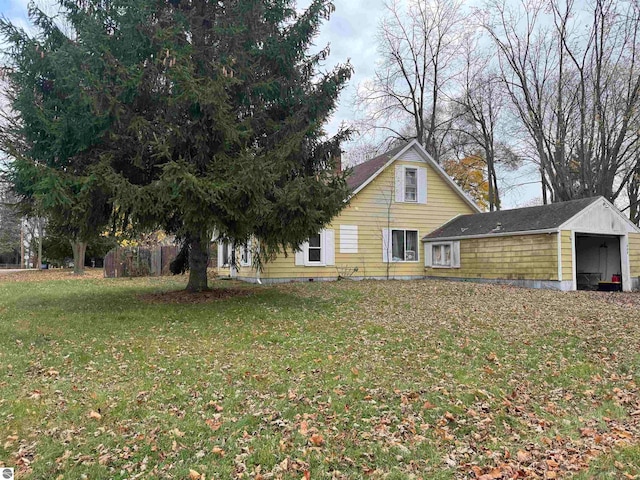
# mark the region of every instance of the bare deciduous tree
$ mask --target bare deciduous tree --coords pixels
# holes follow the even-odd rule
[[[445,136],[451,120],[446,111],[445,101],[450,95],[449,91],[461,70],[460,54],[462,50],[465,27],[465,18],[460,0],[409,0],[406,7],[397,0],[386,3],[387,15],[380,25],[378,39],[379,43],[380,63],[372,80],[360,86],[355,103],[362,110],[364,130],[382,130],[387,132],[387,139],[403,139],[417,138],[436,161],[440,161]]]
[[[624,190],[633,174],[640,142],[637,126],[640,119],[640,76],[638,70],[638,33],[640,26],[640,9],[634,1],[597,0],[588,7],[580,8],[571,0],[521,0],[517,9],[502,0],[492,0],[486,10],[485,28],[498,49],[502,79],[511,100],[511,104],[527,131],[530,144],[535,151],[541,174],[544,202],[602,195],[614,202]]]

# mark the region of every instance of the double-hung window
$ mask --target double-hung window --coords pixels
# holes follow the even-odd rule
[[[405,168],[404,173],[405,176],[404,181],[404,202],[417,202],[417,188],[418,184],[417,177],[417,168]]]
[[[418,261],[418,231],[412,230],[394,230],[391,231],[391,244],[392,262],[407,262]]]
[[[228,267],[230,264],[230,243],[226,241],[222,241],[220,250],[219,250],[221,258],[219,264],[224,267]]]
[[[307,254],[306,263],[322,263],[322,244],[321,233],[310,236],[308,242]]]
[[[432,246],[432,265],[438,267],[452,267],[452,245],[449,243],[445,243],[443,244],[436,244]]]
[[[304,242],[300,246],[295,253],[295,266],[310,266],[314,267],[323,266],[330,266],[335,265],[335,237],[333,229],[322,229],[319,233],[312,235]]]

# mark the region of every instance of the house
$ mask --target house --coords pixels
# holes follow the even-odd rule
[[[387,279],[411,279],[424,278],[425,272],[420,239],[427,234],[457,215],[476,213],[480,211],[476,205],[428,154],[417,141],[412,141],[356,166],[348,180],[352,193],[348,205],[326,228],[303,244],[298,252],[290,252],[265,265],[263,271],[258,273],[252,268],[251,245],[244,246],[236,254],[238,269],[228,268],[231,261],[231,247],[225,243],[218,244],[218,266],[220,275],[229,274],[236,278],[247,281],[273,282],[335,280],[339,277]]]
[[[621,289],[627,291],[640,289],[640,230],[613,205],[601,196],[541,206],[458,216],[422,238],[424,249],[426,277],[510,284],[528,287],[564,290],[589,289]]]
[[[347,277],[354,279],[412,279],[437,278],[510,284],[528,287],[567,290],[587,288],[621,288],[627,290],[640,289],[640,231],[611,204],[601,197],[527,208],[483,213],[431,157],[417,141],[412,141],[354,167],[348,181],[352,191],[349,203],[330,225],[303,244],[298,251],[279,256],[258,272],[252,267],[252,245],[243,245],[236,253],[238,268],[230,267],[232,252],[229,244],[218,244],[218,265],[220,274],[251,282],[321,281]]]

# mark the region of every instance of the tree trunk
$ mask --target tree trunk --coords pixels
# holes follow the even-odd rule
[[[84,275],[85,252],[86,254],[87,242],[85,241],[76,241],[71,242],[74,260],[74,275]]]
[[[38,264],[37,268],[40,269],[42,266],[42,249],[43,235],[43,231],[42,218],[38,218]]]
[[[190,237],[189,244],[189,279],[186,290],[190,292],[198,292],[208,290],[207,270],[209,257],[208,241],[203,240],[206,236],[200,235]]]

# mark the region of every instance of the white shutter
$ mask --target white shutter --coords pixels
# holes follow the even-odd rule
[[[417,170],[417,197],[418,203],[425,204],[427,203],[427,169],[420,166]]]
[[[329,266],[335,265],[335,234],[333,229],[325,229],[324,232],[324,246],[325,252],[324,254],[325,264]]]
[[[346,254],[353,253],[358,253],[358,225],[340,225],[340,253]]]
[[[425,267],[432,267],[432,253],[433,247],[431,243],[424,243],[425,253]]]
[[[298,266],[304,266],[305,262],[304,263],[305,253],[305,245],[303,242],[303,244],[299,246],[299,250],[296,250],[295,255],[295,265]]]
[[[405,198],[404,185],[404,181],[405,171],[404,166],[400,165],[395,165],[395,202],[404,202]]]
[[[382,239],[383,259],[383,263],[389,263],[391,256],[390,254],[391,250],[391,233],[390,229],[382,229]]]
[[[452,250],[452,268],[460,268],[460,242],[458,241],[454,241],[451,248]]]
[[[223,267],[222,258],[222,244],[223,243],[219,242],[217,244],[217,264],[218,268],[222,268]]]

